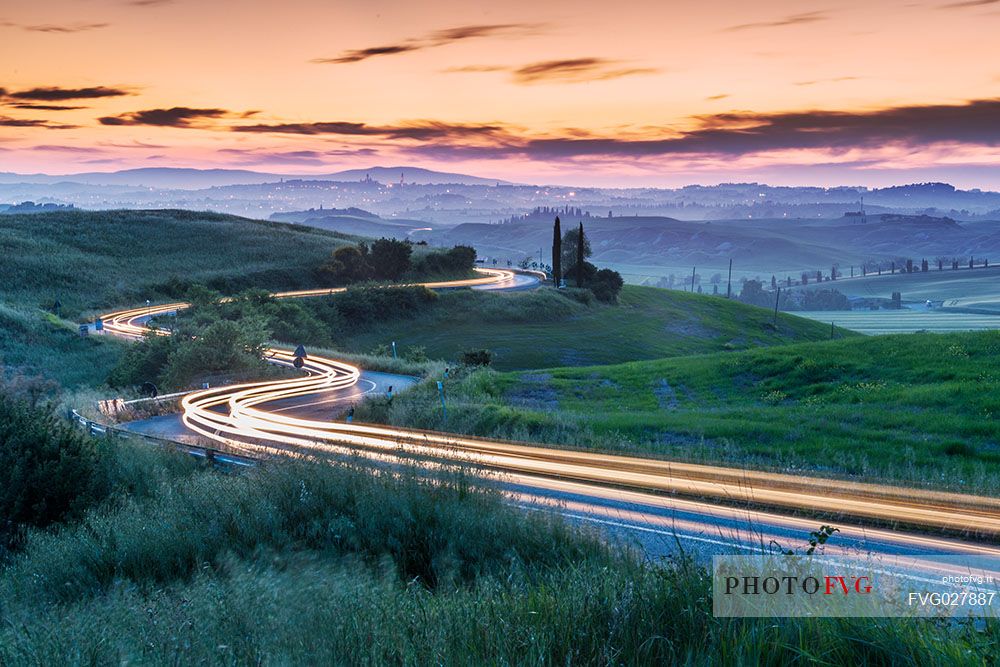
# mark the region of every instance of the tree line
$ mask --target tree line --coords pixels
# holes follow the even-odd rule
[[[387,238],[380,238],[369,245],[363,242],[338,248],[321,268],[320,272],[338,284],[349,284],[372,280],[397,282],[408,274],[425,278],[438,277],[461,277],[470,273],[475,266],[476,250],[467,246],[456,246],[447,250],[436,250],[414,257],[413,242]]]
[[[579,223],[578,227],[562,233],[560,218],[556,215],[553,226],[552,259],[551,275],[553,283],[557,288],[563,285],[564,277],[572,278],[577,289],[589,289],[599,301],[611,303],[616,302],[624,283],[619,273],[610,269],[600,269],[585,260],[592,255],[591,244],[585,233],[583,223]]]

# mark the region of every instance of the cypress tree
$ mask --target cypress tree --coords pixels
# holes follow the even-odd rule
[[[578,234],[577,247],[576,278],[577,287],[583,287],[584,265],[585,258],[584,255],[585,240],[583,224],[580,221]]]
[[[561,242],[562,238],[560,218],[556,216],[554,221],[552,251],[552,274],[554,285],[558,288],[560,284],[562,275],[561,272]]]

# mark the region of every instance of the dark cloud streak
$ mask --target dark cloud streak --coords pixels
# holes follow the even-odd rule
[[[102,117],[98,119],[101,124],[111,126],[134,126],[141,125],[184,128],[197,127],[192,124],[198,121],[225,118],[233,114],[225,109],[209,108],[174,107],[165,109],[151,109],[126,113],[115,116]]]
[[[580,82],[606,80],[641,74],[651,74],[659,71],[654,68],[620,67],[621,62],[591,57],[545,61],[528,64],[513,70],[513,80],[520,84],[531,84],[543,82]]]
[[[29,103],[13,103],[5,105],[12,108],[27,110],[59,111],[76,110],[84,109],[89,107],[78,106],[58,105],[35,104]]]
[[[509,24],[495,24],[467,25],[435,31],[425,36],[407,39],[397,44],[381,45],[367,48],[347,50],[338,56],[314,59],[309,62],[316,64],[350,64],[381,56],[395,55],[434,48],[461,41],[500,36],[522,36],[536,33],[545,27],[541,24],[525,23],[511,23]]]
[[[393,126],[374,126],[356,122],[334,121],[332,122],[286,123],[233,126],[232,131],[248,133],[272,133],[281,134],[363,136],[429,141],[446,139],[467,138],[477,136],[497,136],[507,131],[501,124],[482,124],[476,125],[452,124],[435,121],[416,121]]]
[[[98,86],[93,87],[70,89],[58,87],[39,87],[27,90],[6,93],[7,97],[14,99],[40,101],[61,101],[83,99],[93,99],[125,96],[133,93],[123,89]],[[3,92],[0,88],[0,96],[3,96]]]
[[[4,116],[0,116],[0,127],[36,128],[49,129],[74,129],[79,126],[54,123],[41,119],[21,119]]]
[[[414,147],[410,152],[441,158],[494,158],[518,156],[542,160],[550,160],[608,156],[636,158],[667,155],[712,155],[730,157],[776,150],[876,148],[900,144],[918,148],[932,143],[961,143],[975,145],[1000,146],[1000,98],[971,101],[965,104],[894,107],[867,112],[802,111],[767,114],[740,112],[698,116],[693,119],[697,124],[694,129],[673,132],[673,136],[655,139],[577,138],[569,136],[508,140],[502,145],[489,147],[442,144]]]
[[[828,20],[827,12],[819,11],[808,12],[791,15],[771,21],[755,22],[731,26],[725,29],[725,31],[732,32],[759,29],[791,26],[811,23]]]
[[[27,31],[55,34],[69,34],[82,32],[104,28],[111,24],[105,22],[99,23],[81,23],[70,24],[52,24],[24,25],[18,26]]]

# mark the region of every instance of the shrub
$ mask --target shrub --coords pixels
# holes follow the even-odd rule
[[[460,360],[463,365],[470,366],[488,366],[492,363],[493,355],[491,351],[486,349],[477,349],[475,350],[469,350],[462,353]]]
[[[168,362],[170,356],[178,346],[178,339],[171,336],[162,336],[149,334],[143,342],[129,346],[109,375],[108,382],[112,387],[120,388],[140,385],[146,382],[151,382],[155,384],[161,382],[161,375]]]
[[[426,348],[422,346],[409,346],[402,354],[403,359],[408,361],[420,363],[429,361],[426,352]]]
[[[600,269],[596,273],[589,286],[595,297],[602,302],[611,303],[617,302],[618,296],[624,284],[622,277],[619,273],[610,269]]]
[[[372,245],[370,255],[373,272],[376,279],[398,281],[410,269],[411,263],[412,246],[406,242],[393,239],[382,238],[375,241]]]
[[[373,271],[368,246],[364,244],[345,246],[335,250],[330,260],[321,268],[321,272],[328,275],[338,284],[348,284],[368,280],[372,277]]]
[[[212,323],[199,332],[197,337],[181,340],[170,354],[166,365],[161,374],[163,381],[172,387],[183,387],[189,385],[193,379],[207,372],[238,372],[264,368],[263,353],[269,334],[263,321],[246,319],[238,322],[223,320]]]
[[[418,258],[414,265],[414,272],[420,277],[437,276],[460,276],[465,275],[472,271],[475,266],[476,253],[475,249],[467,246],[457,246],[445,251],[432,251]]]
[[[372,287],[352,288],[341,294],[335,295],[332,300],[340,315],[347,322],[356,325],[402,317],[411,317],[438,298],[436,293],[422,286],[396,287]]]
[[[95,441],[74,429],[71,424],[58,418],[47,409],[31,406],[4,393],[0,393],[0,554],[18,544],[26,526],[44,527],[79,514],[89,506],[108,495],[111,489]]]

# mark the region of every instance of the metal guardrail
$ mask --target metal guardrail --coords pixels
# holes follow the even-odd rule
[[[137,438],[160,446],[164,446],[208,461],[215,465],[228,466],[251,467],[261,463],[258,459],[212,447],[183,442],[133,431],[122,427],[105,424],[88,419],[74,409],[70,411],[70,420],[93,436],[109,438],[114,437],[122,437]]]

